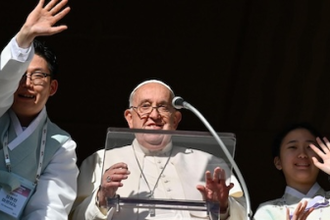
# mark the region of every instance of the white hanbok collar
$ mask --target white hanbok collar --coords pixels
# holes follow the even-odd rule
[[[8,145],[8,148],[11,150],[15,149],[15,147],[16,147],[21,143],[28,137],[32,134],[41,122],[43,122],[46,116],[46,107],[44,107],[40,113],[38,115],[31,123],[29,126],[24,129],[21,125],[15,113],[10,109],[9,114],[15,130],[16,136],[16,138],[11,141]]]
[[[307,194],[304,194],[289,186],[286,186],[285,193],[286,194],[288,194],[295,197],[299,199],[308,198],[313,198],[317,192],[317,191],[321,189],[320,185],[317,183],[315,183],[308,192]]]

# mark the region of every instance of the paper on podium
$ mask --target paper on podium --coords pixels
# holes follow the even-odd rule
[[[213,176],[213,171],[216,167],[220,167],[226,171],[226,184],[228,185],[231,181],[230,177],[232,172],[232,168],[225,154],[210,132],[174,130],[176,131],[119,128],[109,127],[107,133],[102,173],[112,165],[119,162],[127,163],[130,174],[126,180],[122,180],[123,186],[118,188],[117,193],[121,199],[126,198],[132,203],[121,208],[124,211],[129,208],[140,214],[145,211],[146,216],[151,216],[150,211],[150,204],[156,211],[156,215],[166,218],[170,215],[168,210],[190,210],[190,214],[197,215],[206,215],[199,210],[205,210],[205,208],[199,209],[202,203],[203,199],[200,192],[196,188],[197,185],[205,185],[205,173],[208,169]],[[165,144],[167,148],[172,148],[167,153],[156,155],[145,155],[139,146],[144,142],[150,143],[154,146],[158,144]],[[233,158],[235,153],[236,138],[233,133],[217,133]],[[134,198],[141,205],[141,201],[148,201],[146,206],[133,204]],[[166,205],[158,210],[161,205],[157,205],[159,201],[165,201]],[[171,200],[175,207],[171,206]],[[183,213],[181,218],[185,219]],[[193,206],[196,201],[196,207]]]

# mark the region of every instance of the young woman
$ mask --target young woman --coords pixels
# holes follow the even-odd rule
[[[317,182],[317,177],[321,169],[330,176],[330,144],[327,138],[320,139],[321,135],[318,131],[308,124],[295,124],[282,131],[275,139],[272,150],[275,166],[278,170],[282,171],[287,185],[285,189],[284,195],[280,198],[260,204],[254,216],[254,220],[328,220],[330,217],[330,191],[325,191]]]

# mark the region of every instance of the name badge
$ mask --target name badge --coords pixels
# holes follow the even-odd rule
[[[14,174],[15,173],[10,173],[15,176],[19,179],[19,180],[21,184],[18,188],[11,192],[8,192],[1,188],[0,193],[0,211],[1,211],[17,219],[19,219],[19,218],[23,211],[26,205],[26,204],[33,193],[35,189],[35,184],[24,178]]]

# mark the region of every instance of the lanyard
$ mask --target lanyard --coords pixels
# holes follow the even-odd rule
[[[43,126],[41,143],[40,144],[40,150],[38,167],[35,180],[35,186],[38,182],[40,177],[42,166],[43,161],[44,157],[44,152],[46,143],[47,125],[47,118],[46,121]],[[5,161],[8,172],[11,172],[11,164],[8,149],[8,131],[6,131],[4,138],[4,144],[3,148],[4,152]]]

